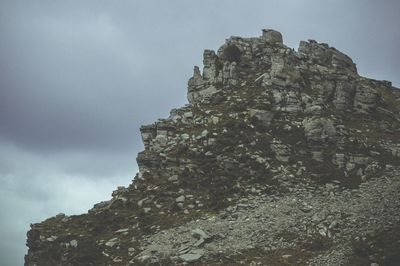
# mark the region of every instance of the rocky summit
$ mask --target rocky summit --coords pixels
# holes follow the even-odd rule
[[[327,44],[314,41],[301,41],[297,51],[284,45],[282,36],[277,30],[262,30],[262,36],[253,38],[229,37],[217,51],[205,50],[203,56],[203,70],[196,66],[188,84],[188,105],[171,111],[169,117],[141,127],[144,150],[137,155],[139,172],[128,187],[120,187],[112,193],[112,199],[97,204],[85,214],[69,216],[61,214],[31,226],[27,239],[28,253],[25,258],[25,265],[33,266],[80,265],[258,265],[400,265],[400,90],[392,86],[391,82],[375,80],[360,76],[351,58]]]

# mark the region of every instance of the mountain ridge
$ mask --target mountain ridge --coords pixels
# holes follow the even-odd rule
[[[205,50],[203,56],[203,70],[196,66],[188,83],[188,105],[171,110],[169,117],[140,128],[145,149],[137,155],[139,171],[129,188],[120,187],[112,193],[112,199],[97,204],[86,214],[68,217],[62,214],[31,226],[27,242],[29,249],[24,265],[177,265],[191,263],[198,265],[366,265],[370,264],[387,265],[399,258],[398,230],[400,219],[398,212],[400,203],[398,193],[400,186],[400,91],[389,82],[370,79],[358,75],[356,66],[351,58],[329,45],[311,40],[301,41],[297,51],[284,45],[282,35],[275,30],[268,29],[262,31],[262,36],[249,38],[229,37],[217,51]],[[382,244],[379,238],[384,231],[394,239],[389,243]]]

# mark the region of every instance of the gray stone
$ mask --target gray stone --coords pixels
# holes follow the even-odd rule
[[[197,242],[193,244],[194,246],[198,247],[202,246],[205,242],[205,239],[204,238],[200,238]]]
[[[351,110],[353,107],[353,101],[354,101],[353,97],[355,90],[354,86],[350,81],[346,80],[342,81],[337,81],[336,86],[333,103],[338,110],[343,111]]]
[[[207,145],[214,145],[216,142],[216,138],[209,138],[207,142]]]
[[[144,256],[140,256],[139,255],[138,260],[143,263],[144,262],[149,261],[147,260],[151,259],[151,256],[149,255],[142,255]]]
[[[127,228],[122,228],[124,229],[120,229],[116,231],[114,232],[116,233],[125,233],[129,231],[131,229]]]
[[[196,250],[191,250],[190,253],[183,254],[178,257],[180,258],[186,262],[193,262],[199,260],[204,254],[204,250],[200,249],[194,249]]]
[[[181,203],[185,201],[185,197],[186,196],[182,195],[178,197],[177,197],[175,201],[178,203]]]
[[[206,80],[214,80],[217,76],[217,70],[218,58],[214,51],[213,50],[209,50],[205,49],[203,55],[203,62],[204,66],[203,71],[203,79]]]
[[[362,154],[355,154],[357,155],[352,155],[349,157],[349,161],[352,163],[362,165],[367,165],[371,160],[371,158]]]
[[[75,249],[78,245],[78,241],[74,239],[75,240],[71,240],[69,243],[71,247],[75,247]]]
[[[351,162],[347,162],[346,165],[346,170],[349,171],[353,170],[355,167],[356,166],[355,163]]]
[[[173,182],[178,181],[178,175],[173,175],[169,177],[168,180],[168,181]]]
[[[199,238],[205,239],[209,239],[210,237],[206,232],[198,228],[197,228],[193,230],[192,231],[192,236]]]
[[[184,140],[188,140],[190,138],[189,134],[185,133],[181,135],[181,139]]]
[[[46,239],[46,240],[50,242],[56,241],[55,240],[59,237],[55,236],[52,236]]]
[[[213,125],[218,124],[219,120],[219,118],[215,116],[212,116],[212,123],[215,124]]]
[[[289,161],[290,153],[290,147],[287,145],[282,143],[281,141],[274,139],[271,144],[271,149],[276,155],[275,154],[276,159],[283,162],[287,162]]]
[[[119,241],[120,240],[116,237],[114,238],[113,238],[109,240],[105,243],[106,246],[111,247],[115,246]]]
[[[164,135],[157,135],[155,139],[154,140],[153,149],[158,150],[159,150],[166,146],[168,142],[168,138],[167,136],[163,134]]]
[[[224,62],[223,69],[222,71],[223,75],[222,77],[224,85],[230,85],[234,86],[237,85],[238,72],[237,67],[237,63],[235,62]]]
[[[128,254],[129,256],[133,256],[135,252],[135,248],[131,247],[129,247],[128,250]]]
[[[282,34],[279,32],[275,30],[271,29],[263,29],[262,32],[262,37],[269,43],[276,44],[282,44],[283,42]]]
[[[307,138],[308,139],[314,141],[321,141],[323,142],[327,140],[331,140],[335,137],[336,133],[336,129],[335,128],[332,120],[328,118],[324,118],[312,117],[313,118],[308,118],[304,119],[302,123],[303,123],[305,134]]]
[[[189,112],[186,112],[183,114],[184,118],[188,119],[192,119],[193,118],[193,114],[190,110]]]
[[[312,221],[315,222],[320,222],[326,219],[326,218],[329,214],[329,211],[327,210],[322,210],[320,211],[315,213],[312,217]]]

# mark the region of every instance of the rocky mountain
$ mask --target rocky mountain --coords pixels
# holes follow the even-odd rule
[[[129,187],[120,187],[112,193],[112,199],[97,204],[85,214],[70,216],[60,214],[32,226],[27,238],[28,253],[25,258],[25,265],[36,266],[74,265],[354,265],[400,265],[400,90],[392,86],[391,82],[374,80],[360,76],[351,58],[329,45],[312,40],[301,41],[297,51],[284,45],[281,34],[273,30],[263,30],[261,37],[250,38],[230,37],[217,51],[205,50],[203,57],[204,68],[195,67],[193,75],[188,82],[188,105],[170,111],[169,117],[140,128],[145,149],[137,155],[139,171]]]

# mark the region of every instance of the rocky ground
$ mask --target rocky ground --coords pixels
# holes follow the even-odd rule
[[[259,250],[266,254],[275,252],[275,263],[294,265],[351,265],[349,259],[353,259],[353,246],[356,241],[363,240],[377,228],[383,231],[400,223],[400,197],[399,193],[400,185],[400,176],[398,171],[393,171],[388,175],[366,182],[358,189],[343,189],[338,185],[329,185],[321,187],[311,185],[306,186],[301,183],[290,185],[291,191],[282,195],[268,196],[254,189],[250,195],[215,215],[209,215],[174,228],[161,231],[144,239],[145,245],[141,247],[140,260],[148,260],[154,262],[158,262],[165,258],[171,258],[176,265],[181,260],[189,262],[198,260],[203,257],[205,261],[209,258],[220,257],[215,264],[225,265],[230,262],[247,265],[262,265],[270,259],[263,256],[241,260],[234,259],[240,254]],[[379,254],[372,254],[367,258],[362,258],[373,263],[384,263],[386,258]],[[399,241],[396,246],[400,247]]]
[[[400,155],[400,90],[392,86],[390,82],[370,79],[358,75],[356,66],[349,57],[329,45],[311,40],[301,41],[297,51],[284,45],[281,34],[273,30],[264,30],[262,36],[253,38],[229,37],[217,52],[205,49],[203,56],[203,71],[196,67],[188,83],[188,105],[171,110],[169,117],[141,127],[141,133],[145,149],[137,157],[139,171],[129,187],[120,187],[112,193],[112,199],[97,204],[86,214],[71,216],[61,214],[34,225],[28,233],[27,243],[29,250],[25,258],[25,265],[184,265],[399,265],[400,257],[399,181]]]

